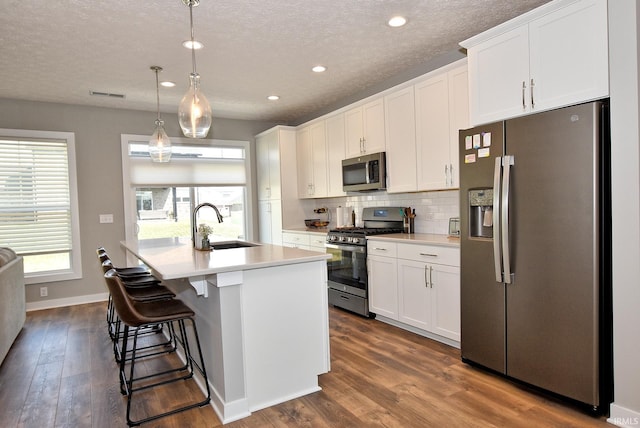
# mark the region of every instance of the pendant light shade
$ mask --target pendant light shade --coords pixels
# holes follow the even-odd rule
[[[164,129],[164,121],[160,119],[159,96],[159,86],[158,73],[163,69],[158,66],[152,66],[151,69],[155,72],[156,76],[157,109],[157,118],[155,122],[156,126],[149,141],[148,151],[152,161],[162,163],[170,161],[172,152],[170,140]]]
[[[212,116],[211,107],[206,97],[202,93],[200,89],[200,77],[196,70],[194,29],[193,24],[193,7],[198,5],[201,0],[182,0],[185,5],[189,7],[190,15],[191,42],[192,60],[192,72],[189,77],[189,88],[182,100],[180,104],[178,113],[180,126],[184,135],[189,138],[203,138],[207,136],[212,123]]]
[[[190,75],[190,84],[189,89],[181,101],[179,108],[179,122],[183,133],[186,137],[193,138],[202,138],[206,137],[211,126],[212,122],[212,114],[209,102],[199,88],[200,76],[195,72]]]

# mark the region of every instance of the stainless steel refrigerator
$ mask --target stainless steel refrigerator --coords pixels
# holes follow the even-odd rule
[[[461,291],[461,352],[463,361],[495,371],[508,377],[576,401],[596,413],[607,411],[612,392],[610,196],[608,102],[604,100],[531,115],[460,131]]]

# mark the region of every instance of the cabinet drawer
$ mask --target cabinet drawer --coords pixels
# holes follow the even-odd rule
[[[398,244],[397,247],[397,258],[432,263],[454,266],[459,266],[460,264],[459,248],[448,247],[432,245]]]
[[[367,240],[367,249],[368,255],[375,255],[389,257],[396,257],[397,251],[397,244],[392,242],[383,241]]]
[[[309,234],[309,245],[312,247],[317,248],[321,248],[324,252],[324,247],[326,240],[326,235]]]
[[[293,246],[297,247],[300,246],[304,246],[308,247],[310,243],[309,234],[304,233],[283,232],[282,237],[283,235],[283,244],[286,246]]]

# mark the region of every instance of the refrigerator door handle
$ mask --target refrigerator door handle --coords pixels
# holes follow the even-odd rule
[[[509,230],[509,207],[510,185],[510,170],[512,165],[514,165],[514,156],[504,156],[503,159],[502,199],[501,204],[501,219],[500,223],[502,243],[502,260],[504,273],[503,277],[504,283],[511,284],[513,279],[513,274],[511,271],[510,261]]]
[[[497,157],[495,160],[493,193],[493,213],[495,213],[493,225],[493,241],[494,259],[496,282],[503,283],[502,270],[502,256],[500,250],[501,237],[500,226],[500,188],[502,169],[502,157]]]

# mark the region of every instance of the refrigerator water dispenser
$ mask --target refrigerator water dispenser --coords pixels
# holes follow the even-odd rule
[[[469,190],[469,219],[470,223],[469,228],[469,233],[470,237],[493,238],[493,188],[486,189],[479,189]]]

